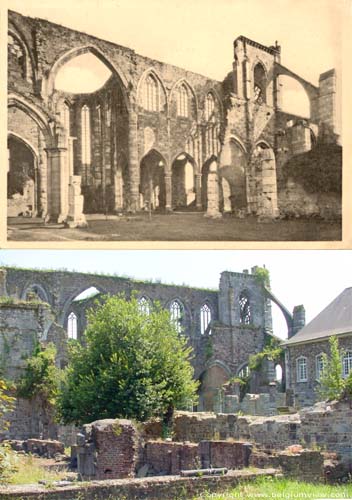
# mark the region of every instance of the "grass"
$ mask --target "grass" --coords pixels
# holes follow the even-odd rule
[[[17,455],[16,465],[18,470],[13,474],[11,476],[8,482],[10,484],[14,484],[18,485],[38,483],[39,480],[56,481],[64,479],[67,475],[66,471],[59,470],[54,468],[49,470],[45,468],[41,462],[41,460],[36,458],[31,455]]]
[[[243,500],[268,499],[292,500],[297,499],[315,500],[322,499],[347,499],[352,498],[352,482],[345,485],[337,485],[315,484],[295,481],[295,480],[272,478],[261,478],[252,482],[245,482],[233,489],[225,493],[205,493],[204,495],[195,497],[193,500],[232,500],[239,499]]]
[[[220,219],[211,219],[204,217],[204,213],[172,213],[168,215],[156,213],[149,219],[147,214],[110,218],[101,217],[89,220],[88,228],[76,229],[65,228],[61,225],[43,225],[41,221],[17,218],[8,219],[9,229],[9,240],[18,241],[73,241],[78,240],[95,241],[230,241],[316,241],[341,240],[341,223],[337,221],[327,221],[315,219],[279,220],[264,223],[259,221],[254,217],[243,219],[227,216]]]

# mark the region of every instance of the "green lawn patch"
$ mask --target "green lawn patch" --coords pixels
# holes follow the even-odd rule
[[[229,500],[242,499],[240,500],[271,499],[292,500],[297,499],[316,500],[320,499],[324,500],[331,499],[352,499],[352,482],[341,485],[313,484],[286,479],[272,478],[260,478],[252,482],[244,482],[235,488],[225,493],[218,494],[212,493],[205,493],[204,495],[195,497],[193,500]]]

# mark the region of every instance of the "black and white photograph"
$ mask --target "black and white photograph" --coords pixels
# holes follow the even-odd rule
[[[342,242],[341,45],[345,2],[326,0],[238,0],[202,1],[120,0],[55,2],[11,0],[8,13],[7,241],[38,242],[113,241],[194,242],[299,241]]]

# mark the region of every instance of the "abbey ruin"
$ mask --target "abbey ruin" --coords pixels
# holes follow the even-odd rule
[[[336,75],[333,69],[320,75],[318,88],[282,65],[280,45],[267,47],[242,35],[235,39],[232,68],[221,82],[137,54],[131,49],[40,19],[27,17],[9,10],[8,43],[8,216],[37,216],[47,221],[66,222],[72,226],[85,225],[85,214],[135,212],[139,210],[199,210],[215,218],[225,211],[241,217],[249,214],[264,217],[312,215],[333,218],[341,216],[341,151],[336,134]],[[88,53],[103,63],[111,73],[104,86],[91,93],[80,94],[58,90],[56,80],[62,68],[77,57]],[[310,117],[304,118],[281,110],[282,77],[290,77],[300,84],[309,99]]]
[[[305,320],[300,307],[292,314],[286,309],[257,275],[256,268],[242,273],[225,272],[221,274],[218,290],[198,289],[189,287],[136,281],[128,278],[61,271],[47,271],[11,268],[1,268],[0,294],[3,298],[0,307],[1,328],[0,349],[3,377],[14,380],[23,372],[27,357],[32,355],[36,343],[48,344],[53,341],[57,350],[57,365],[63,369],[67,363],[67,346],[71,338],[83,341],[83,333],[87,324],[86,313],[102,295],[124,293],[127,300],[135,292],[142,310],[148,313],[156,300],[169,311],[177,330],[186,336],[194,354],[192,362],[196,379],[200,381],[199,402],[194,411],[224,411],[226,402],[228,412],[240,410],[239,399],[231,394],[222,401],[220,395],[222,387],[230,378],[247,375],[249,356],[261,351],[273,334],[272,329],[271,302],[275,302],[281,309],[286,320],[289,338],[303,326]],[[283,378],[281,385],[277,387],[274,362],[265,364],[260,372],[252,375],[249,393],[264,394],[259,401],[245,401],[248,413],[271,414],[277,413],[277,406],[286,406],[285,385],[285,368],[282,360],[281,367]],[[34,432],[34,427],[41,425],[36,419],[38,413],[28,402],[18,410],[17,435],[28,435],[28,414],[34,414],[32,433],[38,436],[39,428]],[[95,296],[82,297],[82,293],[94,290]]]

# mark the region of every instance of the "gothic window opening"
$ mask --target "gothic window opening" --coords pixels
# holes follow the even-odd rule
[[[88,106],[84,105],[81,110],[81,148],[82,164],[90,165],[91,161],[91,144],[90,121],[90,110]]]
[[[212,318],[211,317],[211,310],[207,304],[205,304],[201,307],[200,312],[200,319],[201,333],[203,336],[206,332],[208,328]],[[208,333],[211,334],[211,330],[209,329]]]
[[[9,61],[14,60],[17,67],[20,71],[22,78],[27,78],[27,66],[26,55],[22,45],[16,37],[14,37],[10,32],[8,35],[8,51]]]
[[[246,293],[241,293],[240,298],[239,296],[240,316],[240,323],[245,324],[250,324],[251,322],[251,310],[249,298]]]
[[[154,75],[149,74],[146,79],[145,82],[144,88],[145,92],[145,108],[149,111],[157,111],[159,110],[158,99],[158,84],[157,80],[152,76]]]
[[[238,377],[242,379],[247,378],[249,375],[249,367],[248,365],[244,365],[239,371],[238,373]]]
[[[174,325],[178,333],[181,333],[182,329],[183,308],[182,304],[177,300],[176,300],[171,303],[170,308],[170,315],[171,321]]]
[[[75,313],[73,312],[71,312],[68,317],[67,328],[67,330],[68,338],[76,340],[77,338],[77,317]]]
[[[349,351],[345,353],[342,360],[343,368],[343,377],[345,378],[349,377],[348,376],[352,371],[352,351]]]
[[[184,117],[188,117],[189,116],[188,95],[188,91],[185,85],[183,84],[179,86],[177,93],[177,114],[180,116]]]
[[[211,118],[213,117],[215,108],[215,101],[213,96],[212,93],[208,93],[206,98],[205,107],[205,117],[207,121]]]
[[[307,371],[307,359],[304,357],[302,357],[297,359],[297,365],[296,363],[297,373],[297,382],[305,382],[308,380]]]
[[[254,69],[254,93],[253,97],[255,102],[261,104],[266,102],[266,79],[267,81],[266,74],[264,68],[261,63],[257,63]]]
[[[320,380],[324,367],[324,358],[322,354],[316,356],[316,380]]]
[[[142,296],[138,301],[138,306],[140,313],[144,314],[145,315],[149,315],[150,313],[150,305],[149,301],[146,297]]]

